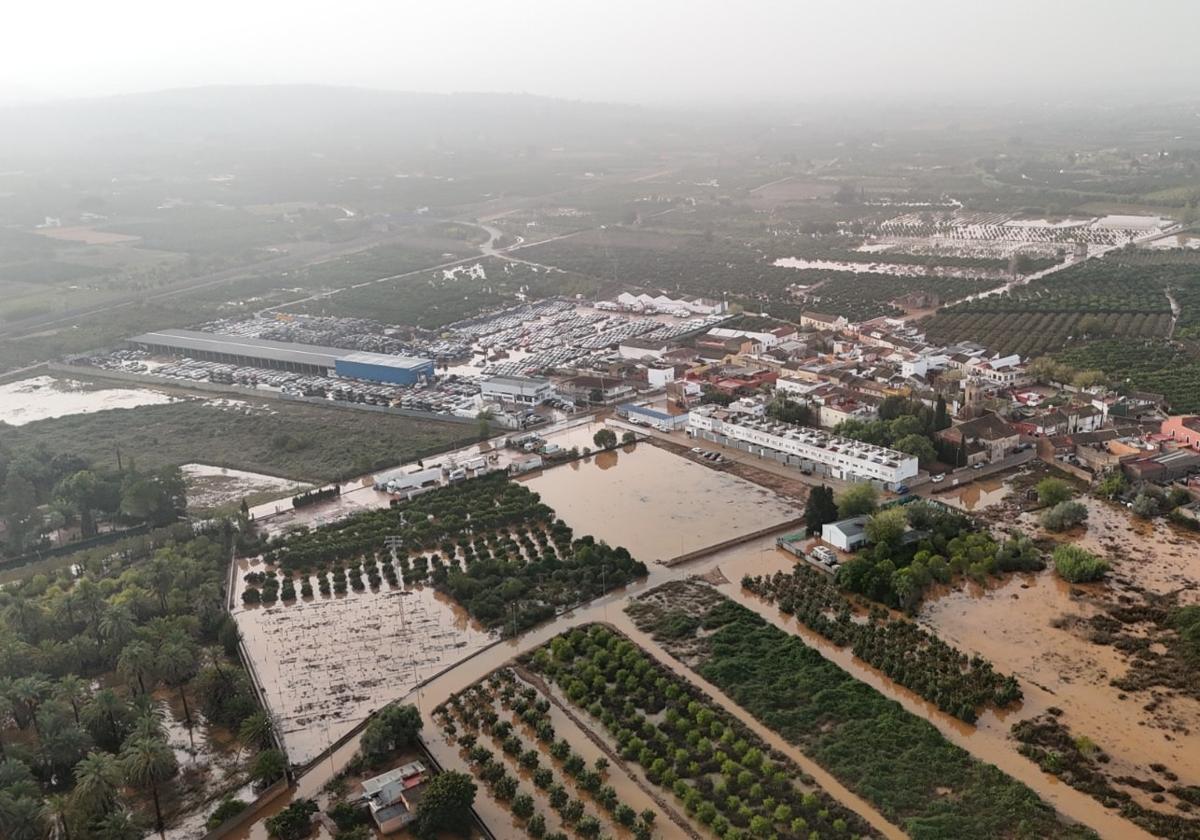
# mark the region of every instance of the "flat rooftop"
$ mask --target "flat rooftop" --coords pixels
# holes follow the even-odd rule
[[[356,351],[317,345],[311,345],[180,329],[168,329],[134,336],[128,340],[135,343],[168,346],[178,350],[214,353],[271,359],[277,361],[334,368],[336,360],[355,355]]]
[[[323,346],[181,329],[169,329],[136,335],[127,340],[134,343],[165,346],[184,352],[216,353],[323,367],[333,369],[338,360],[406,370],[417,368],[428,363],[426,359],[395,355],[366,352]]]

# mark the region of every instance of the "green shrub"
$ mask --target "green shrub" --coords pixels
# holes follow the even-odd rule
[[[1072,583],[1094,581],[1104,576],[1110,568],[1108,563],[1103,559],[1086,550],[1074,545],[1062,545],[1055,549],[1053,556],[1055,568],[1060,577]]]

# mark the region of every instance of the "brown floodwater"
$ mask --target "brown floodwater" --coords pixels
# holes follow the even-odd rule
[[[1085,631],[1062,625],[1063,616],[1084,619],[1100,611],[1093,599],[1112,599],[1119,593],[1119,584],[1068,585],[1050,569],[1039,573],[1015,575],[987,587],[969,584],[927,601],[921,611],[921,623],[949,643],[991,660],[998,670],[1018,676],[1026,695],[1019,717],[1029,718],[1054,705],[1064,711],[1060,721],[1076,735],[1086,735],[1115,759],[1109,769],[1123,767],[1130,774],[1146,778],[1148,764],[1159,762],[1178,774],[1183,785],[1200,783],[1200,702],[1182,697],[1160,697],[1156,710],[1148,711],[1143,707],[1160,692],[1123,692],[1110,684],[1129,668],[1124,654],[1113,647],[1091,643],[1082,635]],[[1113,558],[1117,574],[1126,563],[1145,562],[1153,566],[1164,545],[1121,529],[1126,538],[1141,540],[1143,560]],[[1090,540],[1082,535],[1067,539],[1095,550],[1108,532],[1109,516],[1101,515],[1089,522]],[[1138,576],[1139,580],[1163,576],[1162,568]],[[979,730],[991,729],[991,721],[981,720]],[[1003,735],[1012,721],[1007,720],[996,734]],[[988,758],[1008,770],[995,756]],[[1099,830],[1097,822],[1085,820]]]
[[[1145,833],[1085,795],[1060,783],[1018,754],[1007,734],[1013,721],[1038,714],[1052,704],[1065,708],[1068,726],[1091,720],[1086,714],[1116,704],[1115,693],[1085,678],[1090,670],[1119,673],[1111,649],[1063,640],[1048,629],[1050,619],[1076,603],[1051,574],[1015,577],[991,591],[969,586],[930,600],[921,617],[935,632],[968,652],[978,652],[1021,680],[1027,700],[1018,708],[999,714],[987,710],[973,727],[944,714],[841,649],[835,647],[740,589],[743,574],[766,574],[791,567],[791,557],[775,549],[773,536],[756,539],[673,569],[648,561],[649,577],[513,639],[498,642],[485,653],[452,666],[415,691],[402,671],[396,680],[372,689],[374,707],[401,697],[418,704],[427,718],[426,735],[436,742],[436,726],[427,716],[433,706],[479,679],[515,655],[533,649],[569,628],[593,621],[606,621],[631,637],[660,662],[707,693],[770,744],[793,760],[833,797],[861,815],[886,837],[901,837],[904,833],[794,747],[750,717],[747,713],[636,629],[622,610],[630,598],[667,580],[717,572],[721,590],[793,633],[858,677],[930,721],[950,740],[1029,785],[1067,817],[1085,823],[1107,837],[1149,837]],[[756,485],[649,446],[637,446],[630,452],[622,449],[525,479],[578,532],[626,546],[643,561],[673,556],[684,552],[796,516],[795,508]],[[357,736],[308,772],[292,795],[313,795],[357,750]],[[1175,749],[1153,751],[1187,783],[1196,783],[1195,761],[1178,758],[1185,749],[1200,755],[1193,741],[1162,741]],[[1127,757],[1100,726],[1080,729],[1122,762]],[[1146,738],[1133,713],[1140,703],[1117,704],[1127,730]],[[511,827],[511,816],[482,815],[502,834]],[[1072,690],[1073,708],[1059,691],[1084,683],[1088,691]],[[241,834],[248,840],[262,840],[261,823]],[[447,626],[465,619],[447,604]],[[1137,764],[1157,759],[1144,755],[1145,743],[1137,743]],[[318,749],[328,741],[321,734],[307,746]],[[352,593],[345,598],[368,601],[376,596]],[[449,766],[460,766],[461,758],[446,756]],[[324,628],[316,625],[308,633],[319,638]],[[441,759],[449,746],[442,744],[434,752]],[[1103,515],[1092,520],[1101,535]],[[240,615],[268,612],[242,609]],[[447,657],[447,665],[466,656]]]
[[[377,592],[367,590],[328,597],[318,595],[289,604],[235,608],[234,615],[292,762],[305,764],[373,711],[444,668],[488,646],[495,638],[469,617],[461,607],[431,587],[391,588],[385,583]]]
[[[521,479],[530,489],[538,493],[578,535],[590,534],[613,545],[623,546],[648,565],[792,519],[800,514],[797,508],[772,491],[735,476],[693,462],[658,447],[639,445],[628,451],[619,449]]]
[[[981,510],[1001,502],[1009,493],[1012,487],[1005,481],[993,478],[976,480],[957,488],[935,494],[933,498],[964,510],[971,511]]]

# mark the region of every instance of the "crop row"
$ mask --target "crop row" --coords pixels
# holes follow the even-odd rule
[[[1001,353],[1016,353],[1026,357],[1033,357],[1058,350],[1070,343],[1090,337],[1097,339],[1110,337],[1131,338],[1165,337],[1170,332],[1171,318],[1169,312],[1156,314],[1134,313],[1085,314],[1080,313],[974,312],[951,310],[934,316],[922,324],[930,340],[947,343],[971,340]]]
[[[609,629],[598,625],[559,636],[527,658],[530,666],[556,684],[568,699],[601,725],[624,760],[637,764],[650,782],[671,793],[686,811],[720,840],[775,836],[781,840],[849,837],[871,833],[869,827],[856,815],[836,803],[782,754],[772,750],[750,730],[687,683],[657,663],[633,643]]]
[[[1029,788],[947,741],[934,726],[844,671],[803,641],[696,580],[667,583],[637,599],[654,607],[633,617],[641,630],[652,632],[667,650],[727,694],[762,723],[796,745],[851,789],[865,798],[916,840],[956,837],[1053,838],[1095,837],[1088,829],[1060,822],[1054,811]]]
[[[518,682],[510,669],[504,669],[451,698],[434,711],[445,735],[453,738],[463,748],[475,774],[487,785],[495,798],[508,806],[529,837],[564,837],[561,833],[546,835],[549,827],[546,816],[537,810],[535,796],[549,805],[561,827],[585,838],[597,837],[606,822],[632,830],[635,838],[651,838],[657,814],[650,808],[639,814],[619,797],[616,790],[606,779],[607,761],[601,758],[591,767],[564,737],[556,739],[555,729],[549,717],[550,702],[531,686]],[[535,788],[535,795],[522,792],[518,780],[504,767],[505,760],[530,778]],[[500,752],[500,758],[479,741],[486,736]],[[534,735],[534,745],[520,737],[522,729]],[[588,809],[587,799],[605,816],[599,818]]]
[[[392,587],[398,584],[397,564],[405,584],[428,581],[463,605],[473,617],[485,626],[517,634],[565,608],[587,601],[646,574],[646,567],[621,547],[611,547],[588,536],[572,540],[572,532],[535,493],[503,476],[491,475],[433,491],[394,508],[362,512],[336,523],[272,541],[262,556],[285,574],[277,595],[287,602],[289,580],[293,599],[296,586],[289,576],[300,573],[300,595],[304,598],[308,571],[316,567],[318,588],[322,595],[379,587],[385,579]],[[275,587],[266,576],[251,583],[264,585],[259,599],[272,603]]]
[[[745,577],[742,586],[778,606],[783,613],[793,615],[813,631],[839,646],[851,646],[855,655],[898,683],[934,703],[942,710],[968,722],[974,722],[979,708],[989,704],[1002,708],[1020,700],[1023,695],[1015,679],[996,672],[990,663],[977,656],[970,657],[907,620],[893,618],[883,608],[873,608],[866,622],[853,619],[851,603],[825,575],[803,564],[798,564],[790,575],[780,572],[770,576]]]

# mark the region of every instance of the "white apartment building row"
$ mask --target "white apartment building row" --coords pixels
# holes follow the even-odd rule
[[[822,465],[832,477],[847,480],[876,480],[894,486],[916,476],[918,472],[917,457],[905,453],[844,438],[813,429],[730,413],[709,407],[701,407],[690,411],[687,428],[690,435],[707,437],[720,436],[732,441],[760,447]]]

